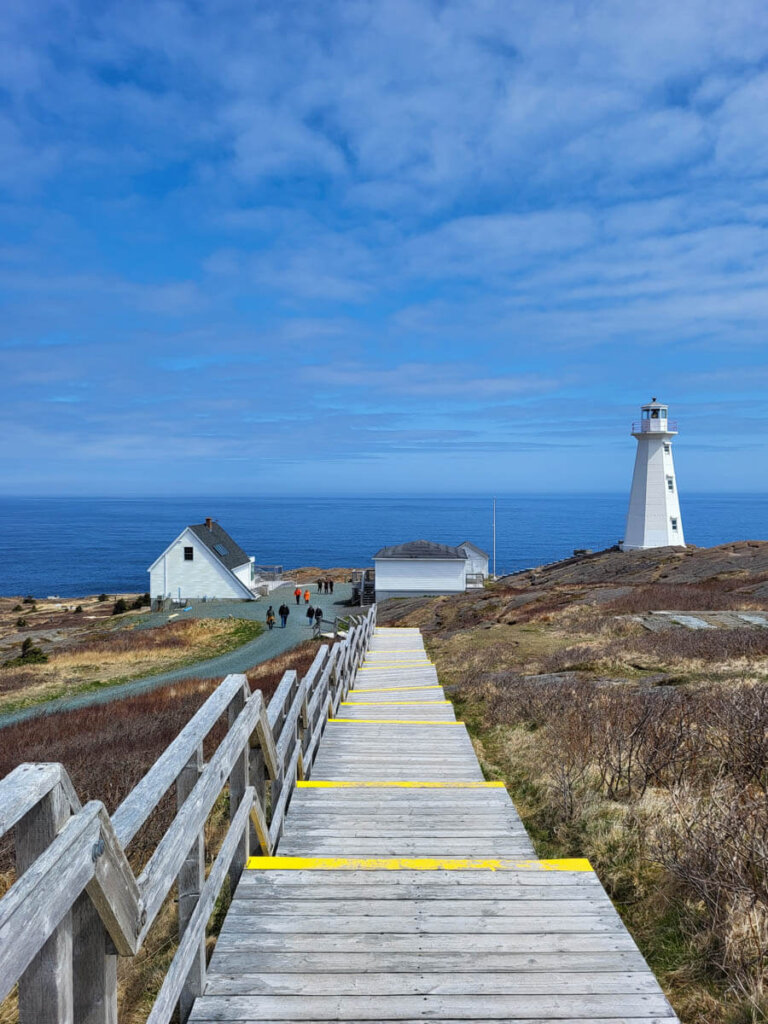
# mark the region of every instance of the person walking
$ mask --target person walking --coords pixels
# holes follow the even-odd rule
[[[283,603],[278,610],[281,622],[281,628],[286,628],[287,622],[290,612],[290,610],[287,604]]]
[[[307,608],[306,615],[310,629],[314,624],[314,620],[315,610],[310,604]]]
[[[321,620],[323,616],[322,608],[316,607],[314,612],[315,618],[315,623],[319,630]]]
[[[302,592],[301,587],[297,587],[294,591],[295,600],[297,605],[300,604]]]
[[[317,583],[318,593],[322,593],[323,584],[323,580],[320,578],[318,578]]]
[[[273,628],[275,623],[275,615],[273,607],[270,605],[267,610],[266,617],[266,621],[270,632]]]
[[[323,592],[326,594],[329,593],[329,582],[328,580],[324,580]]]
[[[334,582],[332,578],[329,582],[329,586],[330,594],[333,594],[334,590]]]
[[[305,605],[309,605],[310,599],[310,590],[307,588],[304,592],[304,599]]]

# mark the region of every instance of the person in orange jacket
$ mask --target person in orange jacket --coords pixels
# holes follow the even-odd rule
[[[304,600],[306,605],[308,605],[310,601],[310,592],[308,588],[304,592]]]
[[[295,600],[297,605],[301,604],[300,603],[302,592],[301,587],[297,587],[294,591]]]

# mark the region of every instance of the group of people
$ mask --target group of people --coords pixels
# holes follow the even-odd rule
[[[307,607],[306,616],[310,627],[320,623],[323,613],[321,607],[315,607],[310,604],[311,598],[309,587],[303,590],[301,586],[297,586],[293,593],[297,606],[301,605],[302,596]],[[318,593],[332,594],[334,587],[333,580],[317,579]],[[281,628],[285,628],[291,611],[285,601],[279,608],[277,614],[280,618]],[[276,615],[272,605],[267,608],[266,621],[269,631],[274,628],[276,621]]]
[[[290,613],[290,609],[285,602],[279,607],[278,612],[281,622],[281,628],[285,628]],[[267,608],[266,621],[269,631],[273,629],[276,621],[274,609],[272,605]]]

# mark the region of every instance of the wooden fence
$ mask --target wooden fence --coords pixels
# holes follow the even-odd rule
[[[295,780],[309,777],[325,724],[347,694],[375,628],[375,606],[363,617],[353,618],[346,638],[332,647],[321,646],[308,672],[300,680],[294,670],[286,672],[267,707],[260,691],[251,693],[245,675],[227,676],[110,818],[100,800],[82,806],[62,764],[22,764],[0,782],[0,837],[15,826],[17,880],[0,901],[0,1003],[19,982],[19,1024],[117,1024],[117,957],[137,954],[171,889],[178,884],[179,945],[149,1017],[149,1024],[167,1024],[178,1004],[182,1024],[205,983],[205,928],[227,874],[234,888],[249,855],[271,855],[278,845]],[[133,839],[171,787],[176,786],[176,815],[137,878],[125,854]],[[206,879],[204,825],[222,790],[229,786],[230,825]],[[203,742],[225,713],[229,730],[207,763],[203,760]]]

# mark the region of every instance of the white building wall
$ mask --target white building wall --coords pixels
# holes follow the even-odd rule
[[[672,441],[669,435],[646,434],[637,438],[637,450],[623,546],[624,550],[670,546],[684,546],[685,542],[672,451]]]
[[[243,599],[247,596],[225,568],[218,563],[205,546],[200,543],[191,531],[185,531],[150,569],[150,596],[154,598],[160,596],[178,598],[180,589],[182,599],[199,599],[203,597]],[[185,546],[192,546],[194,553],[193,561],[184,560]]]
[[[475,551],[471,548],[465,546],[468,556],[466,567],[466,573],[482,573],[484,577],[489,575],[489,560],[487,556]]]
[[[234,569],[233,572],[248,588],[251,584],[251,573],[252,573],[250,560],[249,562]]]
[[[445,560],[431,559],[374,559],[376,576],[375,581],[377,599],[383,594],[395,595],[408,594],[445,594],[463,592],[466,588],[466,561],[458,559]]]

